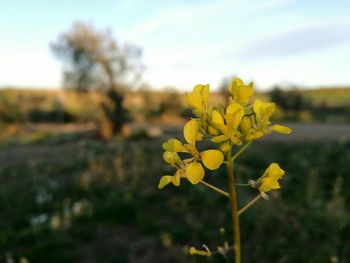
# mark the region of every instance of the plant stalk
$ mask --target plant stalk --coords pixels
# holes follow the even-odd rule
[[[262,195],[260,194],[258,195],[253,199],[249,202],[242,208],[238,211],[238,215],[240,215],[252,206],[262,198]]]
[[[241,253],[240,236],[240,232],[239,217],[238,212],[237,195],[234,182],[233,166],[233,162],[231,161],[232,155],[231,157],[231,152],[230,150],[227,154],[227,171],[229,179],[229,189],[231,212],[232,219],[233,233],[233,241],[234,247],[235,263],[241,263]]]

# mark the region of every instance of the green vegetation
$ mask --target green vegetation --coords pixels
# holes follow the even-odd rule
[[[330,88],[322,88],[302,91],[302,95],[307,99],[308,99],[312,100],[314,104],[320,105],[325,104],[330,106],[334,106],[349,105],[350,101],[350,89],[349,87],[339,88],[334,88],[328,87]]]
[[[198,185],[194,188],[184,182],[181,188],[170,187],[160,192],[157,187],[160,176],[169,172],[165,164],[159,161],[162,155],[160,145],[163,139],[103,142],[86,139],[69,138],[64,142],[45,138],[35,144],[3,146],[0,150],[0,229],[0,261],[12,257],[17,263],[22,256],[33,262],[226,262],[220,255],[208,259],[187,256],[188,245],[201,246],[204,241],[209,247],[230,240],[230,212],[225,198]],[[242,183],[262,172],[262,168],[272,161],[278,162],[288,171],[283,181],[283,191],[271,193],[271,201],[262,201],[243,215],[242,234],[244,262],[347,262],[350,257],[350,175],[350,143],[299,143],[289,144],[260,142],[255,144],[254,151],[248,149],[242,156],[237,167]],[[214,182],[221,187],[226,186],[225,168],[215,174],[215,181],[208,177],[208,182]],[[239,193],[241,206],[253,197],[250,189],[241,188]],[[225,227],[225,232],[218,230]]]

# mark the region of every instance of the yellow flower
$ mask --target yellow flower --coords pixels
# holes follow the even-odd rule
[[[177,153],[178,152],[174,152],[166,151],[163,154],[163,158],[165,162],[175,167],[181,167],[183,165],[182,161]]]
[[[288,127],[280,125],[271,125],[270,119],[273,114],[275,110],[275,103],[266,103],[258,99],[256,99],[253,104],[253,110],[255,114],[255,119],[254,117],[248,118],[250,117],[244,117],[241,123],[241,130],[244,136],[245,140],[250,141],[260,138],[267,134],[269,134],[274,131],[284,134],[290,134],[292,130]]]
[[[276,163],[272,163],[265,171],[261,178],[258,181],[258,188],[260,192],[264,192],[265,193],[274,189],[280,189],[280,186],[278,180],[282,178],[282,177],[285,173],[285,171],[281,169],[279,165]]]
[[[238,127],[244,115],[244,109],[239,103],[233,102],[226,108],[225,120],[222,116],[218,111],[214,110],[212,112],[212,124],[221,134],[214,137],[212,139],[213,142],[218,143],[224,142],[230,139],[232,143],[237,145],[241,145],[242,143],[240,139],[241,135],[239,131],[238,132]]]
[[[206,150],[201,152],[200,154],[202,161],[205,166],[206,167],[211,170],[216,170],[222,164],[223,160],[223,155],[220,151],[211,149],[210,150]]]
[[[174,152],[186,152],[186,150],[183,146],[183,145],[180,140],[174,139],[170,139],[168,140],[162,144],[163,149],[167,151]]]
[[[245,105],[250,99],[253,95],[254,94],[253,87],[253,83],[248,84],[250,85],[245,85],[243,81],[241,79],[237,78],[233,78],[233,79],[229,87],[229,89],[232,95],[233,99],[233,101],[238,103],[241,105]]]
[[[259,128],[263,128],[270,124],[270,119],[275,110],[275,104],[273,103],[265,103],[258,99],[257,98],[254,102],[253,107],[255,113],[257,124]]]
[[[209,87],[209,85],[202,85],[198,84],[200,85],[196,85],[191,93],[186,93],[186,103],[195,110],[199,113],[202,113],[206,111],[208,107]]]
[[[203,180],[205,172],[201,164],[195,161],[193,162],[188,164],[185,171],[187,179],[193,184],[196,184]]]
[[[180,184],[180,172],[178,169],[175,174],[172,176],[168,175],[162,176],[158,185],[158,188],[161,189],[163,188],[170,183],[171,183],[176,186],[179,186]]]
[[[186,141],[186,142],[194,147],[195,147],[196,141],[198,141],[202,139],[202,134],[199,133],[199,124],[197,120],[193,119],[186,123],[183,130],[183,134]]]
[[[211,170],[215,170],[222,164],[224,157],[221,151],[212,149],[199,152],[198,151],[195,146],[196,141],[201,139],[199,131],[199,123],[193,119],[184,125],[184,137],[187,143],[183,146],[191,153],[194,158],[194,162],[187,165],[186,171],[186,175],[189,181],[193,184],[197,184],[203,179],[204,175],[204,170],[202,166],[198,161],[202,161],[205,167]]]
[[[163,159],[169,164],[177,168],[177,173],[173,176],[166,175],[161,178],[159,186],[161,188],[170,183],[172,183],[177,186],[179,185],[179,181],[181,177],[186,177],[192,184],[196,184],[203,180],[205,173],[203,166],[200,162],[202,162],[206,168],[213,170],[217,169],[222,164],[224,157],[221,151],[212,149],[199,152],[196,147],[196,142],[202,139],[202,134],[199,133],[199,124],[197,120],[193,119],[185,124],[183,131],[184,137],[187,143],[183,145],[179,140],[173,139],[169,139],[167,142],[163,143],[163,148],[166,150],[163,155]],[[192,158],[182,161],[176,152],[186,152],[191,154]]]

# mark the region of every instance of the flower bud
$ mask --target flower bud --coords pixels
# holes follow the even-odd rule
[[[172,165],[176,164],[176,159],[175,154],[177,155],[176,153],[168,151],[165,151],[163,154],[163,158],[165,162]]]
[[[249,117],[243,117],[243,118],[241,122],[241,130],[244,135],[247,135],[249,132],[251,128],[251,123]]]
[[[209,126],[208,129],[208,131],[210,134],[215,136],[219,134],[219,131],[214,128],[213,126]]]

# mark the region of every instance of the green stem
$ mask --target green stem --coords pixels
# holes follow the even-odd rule
[[[238,215],[240,215],[253,205],[257,202],[262,198],[262,195],[260,194],[257,196],[248,203],[242,208],[238,211]]]
[[[231,212],[232,219],[234,248],[235,259],[235,263],[241,263],[241,254],[240,235],[239,217],[238,213],[237,196],[234,181],[233,166],[233,162],[231,162],[232,158],[231,156],[231,152],[230,150],[227,154],[227,171],[229,179],[229,188]]]
[[[217,187],[215,187],[215,186],[208,183],[202,180],[203,181],[200,181],[202,184],[215,191],[227,197],[230,197],[229,193],[226,192]]]
[[[247,143],[242,147],[241,148],[230,160],[233,162],[249,145],[253,142],[249,142]]]

